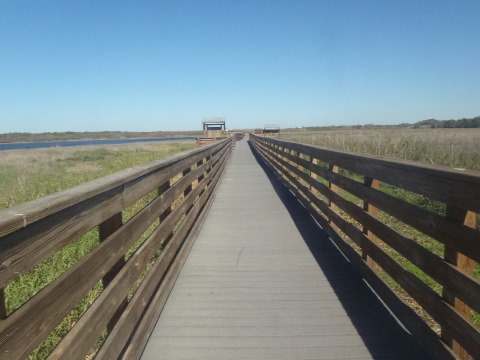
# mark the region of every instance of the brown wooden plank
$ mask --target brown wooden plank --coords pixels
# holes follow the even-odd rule
[[[81,202],[61,211],[56,214],[36,222],[28,227],[19,230],[2,238],[0,242],[0,287],[4,287],[9,282],[17,278],[23,273],[31,269],[43,261],[61,248],[122,210],[122,198],[118,188],[94,198]]]
[[[473,274],[474,263],[473,260],[449,247],[445,247],[445,260],[463,272],[469,275]],[[476,214],[447,204],[447,218],[453,222],[462,224],[471,228],[475,228],[476,224]],[[451,290],[451,287],[447,286],[443,289],[443,298],[457,310],[462,316],[468,320],[471,320],[472,314],[471,308],[464,302],[456,296],[455,292]],[[448,328],[442,328],[442,337],[453,350],[458,355],[460,359],[465,360],[469,359],[470,354],[453,338]]]
[[[198,191],[189,197],[185,198],[184,202],[173,211],[166,220],[159,225],[159,226],[129,260],[127,264],[119,271],[118,276],[111,280],[111,286],[107,287],[95,301],[92,307],[86,312],[75,326],[56,348],[50,356],[53,359],[62,358],[71,359],[75,358],[80,359],[84,358],[87,353],[101,333],[107,324],[115,309],[122,303],[122,299],[127,295],[131,287],[146,266],[147,266],[155,252],[160,246],[176,224],[183,216],[187,208],[189,208],[201,191]],[[177,236],[177,241],[169,242],[157,262],[162,262],[165,270],[168,266],[169,262],[174,256],[178,248],[181,237]]]
[[[179,173],[183,171],[194,163],[199,161],[212,153],[214,149],[208,148],[204,148],[205,150],[190,157],[179,160],[165,167],[157,169],[125,184],[124,197],[125,207],[129,206],[148,194],[158,188],[159,185],[164,183]]]
[[[366,263],[354,249],[341,238],[324,218],[311,205],[307,205],[309,211],[328,233],[330,238],[355,267],[357,268],[379,296],[387,305],[395,315],[406,327],[414,337],[439,359],[451,360],[456,358],[454,354],[430,327],[389,287]]]
[[[120,229],[113,234],[55,281],[41,291],[27,303],[0,324],[0,351],[7,351],[13,358],[17,356],[21,358],[33,350],[68,312],[100,279],[125,253],[135,242],[138,238],[174,200],[178,197],[179,193],[185,191],[177,186],[172,188],[167,192],[170,197],[165,204],[166,196],[159,197],[141,210]],[[25,332],[30,334],[28,346],[20,346]],[[18,328],[23,332],[13,331]],[[42,308],[42,312],[37,311]]]
[[[158,196],[159,196],[166,192],[170,187],[170,180],[168,180],[158,187]],[[171,213],[172,209],[173,208],[169,207],[159,216],[159,219],[160,223]]]
[[[457,338],[461,335],[460,343],[475,357],[480,355],[480,332],[476,328],[466,321],[442,301],[441,297],[432,290],[415,276],[406,270],[387,254],[373,243],[359,230],[351,224],[329,209],[324,211],[335,224],[354,241],[359,245],[363,244],[376,262],[393,278],[429,313],[441,324],[448,326]],[[308,188],[302,185],[293,175],[286,173],[290,181],[295,184],[295,188],[300,190],[309,195]],[[296,168],[291,167],[293,171]],[[297,189],[296,193],[299,194]]]
[[[438,322],[442,325],[448,326],[455,335],[464,347],[475,357],[479,355],[480,343],[480,333],[475,327],[466,321],[442,301],[441,297],[432,290],[415,276],[406,270],[387,254],[370,241],[361,231],[335,213],[326,208],[324,210],[333,222],[346,234],[359,245],[363,243],[369,253],[376,262],[396,281]]]
[[[120,320],[117,326],[113,331],[97,354],[97,359],[107,359],[118,358],[122,352],[136,325],[145,310],[145,304],[149,302],[158,284],[158,279],[161,278],[164,271],[162,263],[157,261],[152,269],[131,300],[129,307]],[[205,177],[204,182],[208,183],[208,191],[201,197],[203,199],[209,196],[215,185],[220,173],[217,171],[221,168],[217,168],[212,171]],[[197,192],[203,191],[202,186],[198,186],[193,193],[189,195],[193,198],[197,196]],[[227,159],[228,152],[222,157],[221,164]],[[155,319],[150,314],[146,318]],[[159,291],[156,296],[161,296]],[[150,307],[150,312],[155,310]],[[163,284],[161,289],[166,287]],[[199,226],[198,222],[195,226]],[[198,206],[202,205],[199,202]]]
[[[6,318],[7,316],[6,304],[5,299],[5,292],[4,288],[0,288],[0,319],[2,320]]]
[[[91,229],[117,212],[121,210],[121,199],[118,195],[120,189],[118,187],[101,195],[74,205],[41,221],[37,221],[26,229],[18,231],[3,238],[0,244],[0,261],[3,265],[0,269],[0,287],[17,277],[22,273],[29,270],[59,249],[83,233]],[[209,153],[216,148],[205,148],[202,153]],[[194,158],[201,156],[197,154]],[[184,159],[180,161],[183,165]]]
[[[480,263],[480,234],[474,229],[457,224],[453,222],[447,221],[442,217],[420,208],[400,199],[380,191],[363,186],[358,182],[341,175],[330,172],[321,166],[305,163],[314,172],[319,176],[334,183],[343,189],[396,218],[422,232],[451,247],[455,248],[460,252],[468,253],[470,257]]]
[[[267,141],[272,144],[278,143],[316,158],[327,163],[332,163],[338,166],[361,174],[426,196],[442,202],[454,204],[459,207],[480,213],[480,177],[478,172],[472,171],[458,171],[443,167],[424,164],[408,161],[396,160],[335,150],[291,142],[268,139]],[[406,172],[410,176],[403,176]]]
[[[331,238],[340,249],[347,257],[362,273],[384,300],[407,327],[419,340],[422,343],[440,359],[454,359],[453,353],[427,325],[390,289],[366,263],[336,232],[330,225],[330,223],[326,220],[317,212],[310,202],[304,198],[300,197],[299,199],[302,203],[329,234]],[[294,186],[289,182],[285,182],[286,186],[292,191],[300,194]],[[324,204],[324,211],[331,211],[325,203]]]
[[[442,327],[447,326],[452,334],[467,351],[475,358],[480,357],[480,333],[476,327],[467,321],[452,308],[445,303],[443,299],[415,276],[404,269],[398,263],[379,248],[369,241],[366,241],[367,248],[373,259],[398,283],[413,297]]]
[[[100,224],[99,229],[99,237],[101,242],[106,239],[116,231],[121,228],[123,224],[122,217],[122,213],[120,212]],[[106,288],[120,271],[125,264],[125,256],[122,256],[113,266],[102,279],[103,287]],[[114,326],[128,302],[126,296],[120,303],[116,305],[116,308],[112,308],[112,310],[116,309],[115,313],[111,317],[107,326],[107,332],[110,332]],[[113,306],[113,302],[111,305]]]
[[[201,152],[206,154],[214,152],[231,142],[231,139],[226,139],[221,142],[202,148],[183,152],[167,158],[136,166],[96,180],[53,194],[4,210],[0,211],[0,237],[4,236],[73,205],[130,182],[146,174],[157,170]]]
[[[444,261],[436,255],[430,252],[414,241],[404,237],[373,217],[365,214],[360,207],[345,199],[333,192],[325,185],[315,180],[311,179],[311,184],[316,190],[327,198],[333,201],[344,211],[353,218],[371,229],[385,242],[433,278],[449,288],[458,296],[466,301],[478,311],[480,311],[480,282],[467,274],[460,272],[454,267]],[[327,211],[326,204],[319,199],[309,199],[323,211]],[[310,178],[299,172],[296,172],[299,177]],[[290,171],[295,172],[295,167],[291,167]],[[303,188],[304,193],[308,188]]]
[[[378,215],[378,209],[364,200],[363,201],[363,210],[370,214],[372,217],[376,218]],[[371,188],[375,189],[379,189],[379,181],[368,177],[364,177],[364,185]],[[377,242],[378,240],[374,233],[371,232],[366,225],[362,223],[363,227],[362,231],[372,242]],[[365,260],[366,260],[368,265],[375,269],[375,264],[362,247],[363,254],[362,255]]]
[[[32,351],[80,299],[122,258],[127,250],[136,240],[181,192],[186,191],[177,186],[153,201],[120,228],[121,220],[122,199],[120,183],[126,184],[140,174],[143,175],[169,161],[177,161],[179,156],[167,161],[138,167],[67,191],[57,196],[48,197],[51,206],[41,214],[38,213],[42,204],[47,202],[43,199],[17,208],[26,210],[22,216],[23,222],[19,228],[26,227],[2,238],[4,261],[0,269],[5,275],[14,266],[22,261],[26,269],[33,266],[47,256],[48,251],[52,253],[76,236],[101,223],[100,231],[103,242],[71,268],[37,294],[10,316],[0,322],[0,349],[2,353],[8,352],[10,358],[22,358]],[[8,234],[16,225],[11,226],[19,215],[11,216],[9,212],[1,212],[7,216],[0,221],[4,226],[2,234]],[[227,141],[196,152],[221,154],[224,148],[229,148],[232,141]],[[29,233],[33,233],[34,242],[27,242],[31,237]],[[25,334],[28,334],[28,342],[25,346]],[[204,176],[201,168],[197,176]],[[216,157],[207,156],[214,162]],[[20,260],[13,258],[16,254]],[[79,203],[75,203],[79,199],[83,200]],[[188,152],[181,156],[188,156]]]
[[[312,205],[302,200],[303,204],[322,227],[328,232],[330,238],[368,282],[379,296],[419,342],[439,359],[454,359],[455,355],[429,326],[391,289],[365,261],[352,247],[343,240],[325,219],[322,215],[315,210]]]
[[[338,166],[333,164],[329,164],[328,169],[328,171],[334,174],[338,173],[339,172],[339,168]],[[328,201],[328,205],[332,211],[337,212],[338,212],[338,207],[330,198]],[[331,182],[328,182],[328,188],[329,188],[331,192],[336,193],[338,192],[338,186]],[[335,223],[331,225],[335,228]]]

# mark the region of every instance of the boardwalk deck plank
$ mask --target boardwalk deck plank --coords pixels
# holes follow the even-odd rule
[[[424,359],[429,358],[411,337],[395,320],[314,222],[306,215],[305,211],[282,186],[277,183],[258,163],[246,141],[237,144],[209,214],[185,264],[145,350],[142,359],[353,359]]]

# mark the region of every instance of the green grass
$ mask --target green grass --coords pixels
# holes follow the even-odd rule
[[[71,148],[63,148],[28,150],[2,151],[2,157],[0,161],[0,209],[7,208],[53,193],[72,187],[91,180],[111,174],[120,170],[168,156],[178,152],[194,148],[194,142],[185,142],[183,143],[156,143],[137,145],[108,146],[96,148],[83,147],[79,150]]]
[[[0,208],[6,208],[75,186],[88,181],[134,166],[175,154],[196,147],[192,141],[182,143],[169,143],[133,144],[117,146],[104,146],[97,148],[86,147],[78,148],[64,148],[5,151],[0,159]],[[65,247],[28,272],[8,284],[5,288],[5,297],[7,314],[11,314],[34,295],[57,278],[91,251],[99,244],[98,229],[93,229]],[[29,359],[45,359],[95,299],[104,288],[100,281],[77,305],[40,346],[30,355]],[[153,199],[153,193],[125,210],[122,215],[124,223],[133,216]],[[126,254],[127,258],[139,247],[158,224],[157,220]],[[97,349],[103,340],[99,339]]]

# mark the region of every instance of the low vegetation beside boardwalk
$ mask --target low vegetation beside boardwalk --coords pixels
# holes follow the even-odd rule
[[[7,208],[53,193],[141,164],[166,157],[195,147],[195,141],[190,142],[140,143],[120,145],[73,147],[61,147],[27,150],[7,150],[0,152],[0,210]],[[40,265],[8,284],[5,289],[6,306],[7,314],[11,314],[31,297],[81,259],[99,244],[98,229],[94,229],[82,236],[53,255]],[[30,359],[45,359],[101,292],[103,284],[99,282],[39,347],[30,357]],[[131,206],[122,215],[125,222],[148,203],[149,197]],[[146,232],[139,243],[150,234]],[[132,252],[140,245],[136,244],[130,251]],[[91,354],[95,353],[96,349],[92,349]]]
[[[89,146],[77,147],[61,147],[21,150],[5,150],[0,152],[0,209],[10,207],[96,179],[133,166],[155,160],[194,148],[195,141],[187,142],[149,143],[136,143],[120,145]]]

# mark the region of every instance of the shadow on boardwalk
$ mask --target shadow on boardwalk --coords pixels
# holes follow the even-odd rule
[[[431,358],[408,332],[402,327],[338,249],[328,238],[328,236],[277,177],[276,175],[260,157],[249,142],[251,149],[258,163],[265,172],[274,189],[289,213],[294,223],[345,310],[369,351],[373,359],[427,359]]]

